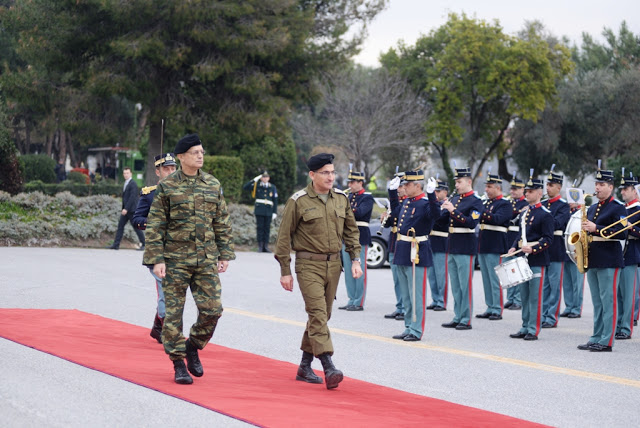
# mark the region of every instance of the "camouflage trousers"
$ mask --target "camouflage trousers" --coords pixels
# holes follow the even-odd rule
[[[198,266],[194,266],[168,261],[166,265],[166,274],[162,286],[165,296],[166,312],[162,332],[162,336],[164,348],[171,360],[180,360],[186,358],[185,338],[183,334],[183,314],[187,288],[190,288],[193,297],[198,310],[198,316],[196,321],[191,327],[189,337],[192,344],[199,349],[203,349],[212,337],[218,321],[223,311],[221,300],[221,288],[217,268],[217,263],[208,261]]]

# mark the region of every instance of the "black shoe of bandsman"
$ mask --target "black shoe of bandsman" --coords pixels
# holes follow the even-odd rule
[[[437,305],[436,305],[432,303],[432,304],[429,305],[425,308],[428,310],[434,310]]]
[[[333,389],[337,387],[339,383],[343,380],[343,374],[340,370],[336,369],[332,362],[331,357],[329,353],[325,353],[318,356],[322,364],[324,370],[326,389]]]
[[[175,375],[174,379],[176,383],[181,384],[192,384],[193,380],[187,371],[187,369],[183,360],[173,361]]]
[[[567,317],[571,319],[581,318],[581,315],[580,314],[576,314],[570,313]]]
[[[570,313],[568,312],[564,312],[560,314],[559,317],[569,317]]]
[[[400,320],[400,321],[404,320],[404,313],[399,313],[395,318],[396,320]]]
[[[515,304],[513,304],[507,308],[510,310],[521,310],[522,308],[522,306],[514,303]]]
[[[504,304],[504,308],[507,309],[508,309],[512,306],[513,306],[514,303],[512,302],[508,302]]]
[[[403,338],[404,341],[411,342],[419,341],[422,340],[418,337],[412,334],[409,334]]]
[[[464,324],[460,323],[454,328],[457,330],[470,330],[472,329],[472,325],[468,324]]]
[[[348,304],[343,306],[338,307],[338,309],[343,310],[345,310],[351,306],[353,306]]]
[[[558,326],[550,323],[544,322],[543,324],[542,322],[541,328],[555,328]]]
[[[319,384],[323,383],[322,378],[316,375],[311,366],[314,357],[312,353],[303,352],[303,356],[299,367],[297,371],[296,380],[303,381],[308,383]]]
[[[589,350],[597,343],[591,342],[590,341],[585,344],[578,345],[577,348],[580,350]]]
[[[347,311],[362,311],[364,310],[363,306],[359,306],[351,305],[346,308]]]
[[[588,350],[591,352],[612,352],[612,348],[613,347],[604,345],[597,343],[596,343]]]
[[[486,319],[490,318],[491,314],[487,312],[483,312],[485,313],[475,315],[476,318],[485,319]]]
[[[521,332],[519,330],[519,332],[512,334],[509,335],[510,338],[519,339],[523,339],[526,337],[527,333]]]
[[[396,310],[392,313],[384,315],[384,318],[389,319],[395,319],[397,315],[401,314],[401,312],[397,310]]]
[[[496,314],[492,314],[489,316],[489,320],[501,320],[504,318],[500,315]]]
[[[458,323],[453,321],[451,322],[442,324],[441,326],[445,328],[455,328],[460,324]]]
[[[437,311],[446,311],[446,308],[441,306],[437,306],[432,310]]]
[[[528,335],[527,333],[523,339],[526,341],[531,341],[538,340],[538,337],[535,335],[528,333]]]
[[[198,349],[190,341],[190,339],[186,339],[186,351],[187,367],[190,373],[195,376],[199,377],[203,376],[203,368],[198,355]]]
[[[631,336],[627,334],[623,333],[616,333],[615,335],[615,339],[620,340],[626,340],[631,339]]]
[[[408,333],[402,332],[404,333],[400,333],[402,334],[392,336],[393,339],[402,340],[403,340],[410,334]]]

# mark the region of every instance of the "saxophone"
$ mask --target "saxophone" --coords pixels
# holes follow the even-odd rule
[[[576,258],[576,264],[580,273],[583,274],[588,270],[588,256],[589,246],[592,241],[592,236],[586,231],[581,229],[579,232],[574,232],[570,235],[569,240],[570,244],[575,246]],[[582,222],[587,221],[586,202],[581,208]],[[584,195],[586,197],[592,195]]]

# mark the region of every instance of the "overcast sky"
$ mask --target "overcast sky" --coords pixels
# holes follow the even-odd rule
[[[391,47],[397,46],[397,42],[402,39],[409,45],[413,45],[421,34],[426,34],[445,23],[449,12],[462,13],[491,22],[497,18],[505,33],[514,34],[523,28],[525,20],[540,20],[549,32],[559,37],[566,36],[579,45],[582,32],[587,32],[599,40],[603,40],[600,34],[605,27],[612,28],[616,34],[622,21],[625,19],[631,31],[636,35],[640,34],[640,0],[530,0],[526,1],[510,0],[390,0],[387,9],[380,13],[369,27],[369,34],[362,51],[354,60],[358,63],[370,66],[379,66],[378,58],[381,52],[385,52]]]

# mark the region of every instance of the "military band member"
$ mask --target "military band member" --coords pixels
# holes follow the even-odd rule
[[[223,311],[221,300],[221,286],[218,274],[227,271],[229,261],[235,259],[231,225],[226,203],[221,191],[220,183],[215,177],[201,170],[204,162],[204,149],[197,134],[189,134],[181,139],[176,145],[174,152],[180,161],[180,169],[158,183],[157,192],[150,211],[147,224],[147,243],[143,258],[143,265],[153,265],[153,272],[162,279],[166,302],[166,313],[162,333],[162,339],[165,351],[173,362],[175,374],[174,381],[180,384],[191,384],[193,380],[187,371],[197,377],[203,376],[203,368],[197,352],[204,348],[211,338]],[[189,287],[198,310],[197,320],[191,327],[188,340],[183,337],[183,315],[186,293]],[[187,367],[183,364],[186,356]]]
[[[397,233],[398,217],[402,202],[406,199],[406,195],[404,186],[401,182],[401,177],[404,176],[404,171],[395,174],[395,178],[390,181],[388,191],[391,212],[388,216],[384,212],[382,221],[385,228],[390,228],[388,250],[390,267],[394,284],[394,291],[396,298],[396,309],[392,313],[383,315],[387,319],[404,320],[404,304],[402,300],[401,284],[399,279],[397,266],[393,263]]]
[[[621,269],[619,286],[617,296],[618,313],[616,329],[615,339],[620,340],[630,339],[633,333],[634,303],[635,292],[638,285],[636,281],[638,264],[640,263],[640,227],[634,226],[628,230],[628,236],[624,253],[624,268]],[[620,188],[628,215],[635,213],[640,211],[640,205],[637,192],[634,186],[638,185],[638,178],[631,175],[628,177],[624,177],[624,168],[623,168]],[[640,221],[640,213],[629,218],[629,224]]]
[[[542,291],[546,268],[549,264],[549,251],[553,238],[553,231],[554,225],[553,218],[550,213],[541,203],[543,183],[541,179],[533,179],[533,170],[531,170],[530,177],[525,186],[525,197],[529,205],[520,215],[518,219],[518,224],[525,229],[526,244],[520,236],[512,244],[508,254],[515,254],[517,246],[521,248],[522,252],[527,255],[529,265],[533,274],[533,278],[518,285],[522,300],[522,328],[516,333],[510,334],[510,338],[523,339],[528,341],[537,340],[541,325]]]
[[[427,268],[433,266],[432,255],[429,240],[429,235],[434,219],[440,215],[440,208],[436,202],[435,194],[436,180],[432,178],[428,180],[426,188],[427,195],[423,192],[424,174],[422,170],[404,172],[402,179],[405,184],[406,198],[403,202],[399,215],[397,240],[394,258],[394,262],[397,266],[405,312],[404,317],[405,330],[392,338],[407,341],[420,341],[424,332],[426,297]]]
[[[356,220],[360,235],[359,240],[361,247],[359,258],[364,273],[361,277],[355,278],[348,275],[345,276],[345,281],[347,293],[349,299],[346,305],[339,307],[348,311],[363,311],[367,288],[367,275],[366,260],[367,250],[371,242],[371,236],[369,226],[374,200],[370,192],[366,192],[364,188],[365,177],[364,172],[358,172],[350,171],[348,177],[348,184],[350,191],[348,195],[350,205]],[[343,265],[346,272],[351,271],[351,256],[343,247],[342,255]]]
[[[558,316],[575,319],[581,317],[583,302],[584,286],[586,279],[585,274],[580,272],[572,259],[567,255],[565,259],[563,279],[563,292],[565,304],[565,310]],[[570,218],[576,212],[581,210],[582,205],[574,203],[569,203],[570,209]]]
[[[343,378],[342,372],[336,369],[331,359],[334,351],[327,323],[331,316],[332,308],[342,268],[340,253],[343,242],[352,260],[351,271],[347,274],[357,278],[362,275],[359,257],[360,253],[359,234],[355,218],[347,197],[341,190],[332,189],[335,178],[335,172],[333,164],[334,154],[322,153],[309,158],[307,163],[311,182],[306,188],[295,193],[286,203],[276,245],[275,256],[280,265],[281,274],[280,283],[286,291],[293,291],[293,278],[290,267],[291,250],[296,251],[295,270],[308,318],[301,345],[303,356],[295,379],[311,383],[322,383],[322,379],[315,374],[311,367],[314,356],[320,359],[324,369],[326,389],[336,388]]]
[[[570,208],[566,200],[562,199],[560,194],[563,182],[563,176],[554,172],[555,165],[553,165],[547,177],[547,182],[546,187],[548,198],[541,203],[550,211],[554,221],[554,236],[549,253],[550,262],[543,285],[542,328],[553,328],[557,327],[558,317],[560,311],[561,299],[561,294],[564,270],[564,262],[567,257],[564,240],[564,232],[570,217]]]
[[[132,220],[135,227],[141,230],[145,230],[147,225],[147,219],[156,190],[157,186],[148,186],[142,188],[140,197]],[[153,273],[153,266],[147,266],[156,283],[157,299],[157,308],[153,326],[149,335],[159,343],[162,343],[161,333],[165,315],[165,299],[162,287],[162,279]],[[175,155],[172,153],[166,153],[155,156],[155,172],[159,182],[177,170],[176,169]]]
[[[432,303],[426,309],[437,311],[442,311],[446,310],[447,305],[449,278],[447,261],[449,217],[441,208],[440,215],[435,221],[430,236],[431,247],[433,255],[433,268],[428,270],[428,278],[431,291]],[[438,204],[440,208],[448,196],[449,187],[446,181],[438,179],[435,192]]]
[[[596,352],[611,352],[615,341],[615,330],[617,319],[617,291],[621,269],[624,265],[623,253],[619,240],[626,238],[626,232],[620,233],[611,239],[605,239],[601,233],[603,228],[616,222],[626,216],[626,210],[623,204],[613,197],[614,179],[613,172],[609,170],[601,170],[599,165],[596,174],[595,193],[598,203],[591,205],[587,212],[588,220],[582,223],[582,229],[588,232],[592,238],[588,253],[588,270],[586,274],[590,289],[594,308],[594,326],[592,335],[586,344],[579,345],[578,349]],[[604,232],[604,236],[610,236],[624,227],[620,222]]]
[[[454,328],[458,330],[468,330],[472,328],[471,321],[473,302],[472,284],[474,265],[474,259],[477,253],[478,245],[475,230],[483,210],[483,204],[481,199],[473,190],[472,185],[471,172],[469,168],[456,168],[454,177],[456,190],[458,194],[451,199],[444,202],[442,206],[449,218],[448,268],[451,282],[451,289],[454,299],[454,319],[450,322],[441,325],[446,328]]]
[[[514,172],[512,180],[510,183],[510,192],[512,208],[512,220],[508,228],[507,238],[507,242],[509,245],[517,239],[519,234],[519,227],[516,220],[523,209],[528,206],[528,204],[524,196],[524,190],[525,184],[523,180],[517,178],[517,173]],[[521,309],[521,300],[519,287],[515,286],[507,289],[507,302],[504,304],[504,308],[512,310],[517,310]]]
[[[507,243],[507,233],[512,215],[512,206],[502,195],[502,179],[497,175],[492,175],[489,170],[484,188],[488,198],[484,203],[484,208],[480,221],[478,260],[482,276],[485,300],[487,308],[484,313],[476,315],[476,318],[487,318],[491,320],[502,320],[503,296],[499,280],[494,268],[502,262],[500,256],[508,251],[510,243]]]
[[[278,195],[276,186],[270,183],[270,177],[268,172],[264,171],[263,173],[255,177],[244,185],[243,189],[248,190],[252,190],[252,197],[255,198],[254,213],[256,220],[256,227],[258,247],[258,252],[263,252],[270,253],[268,246],[270,235],[271,222],[277,218],[277,211]]]

